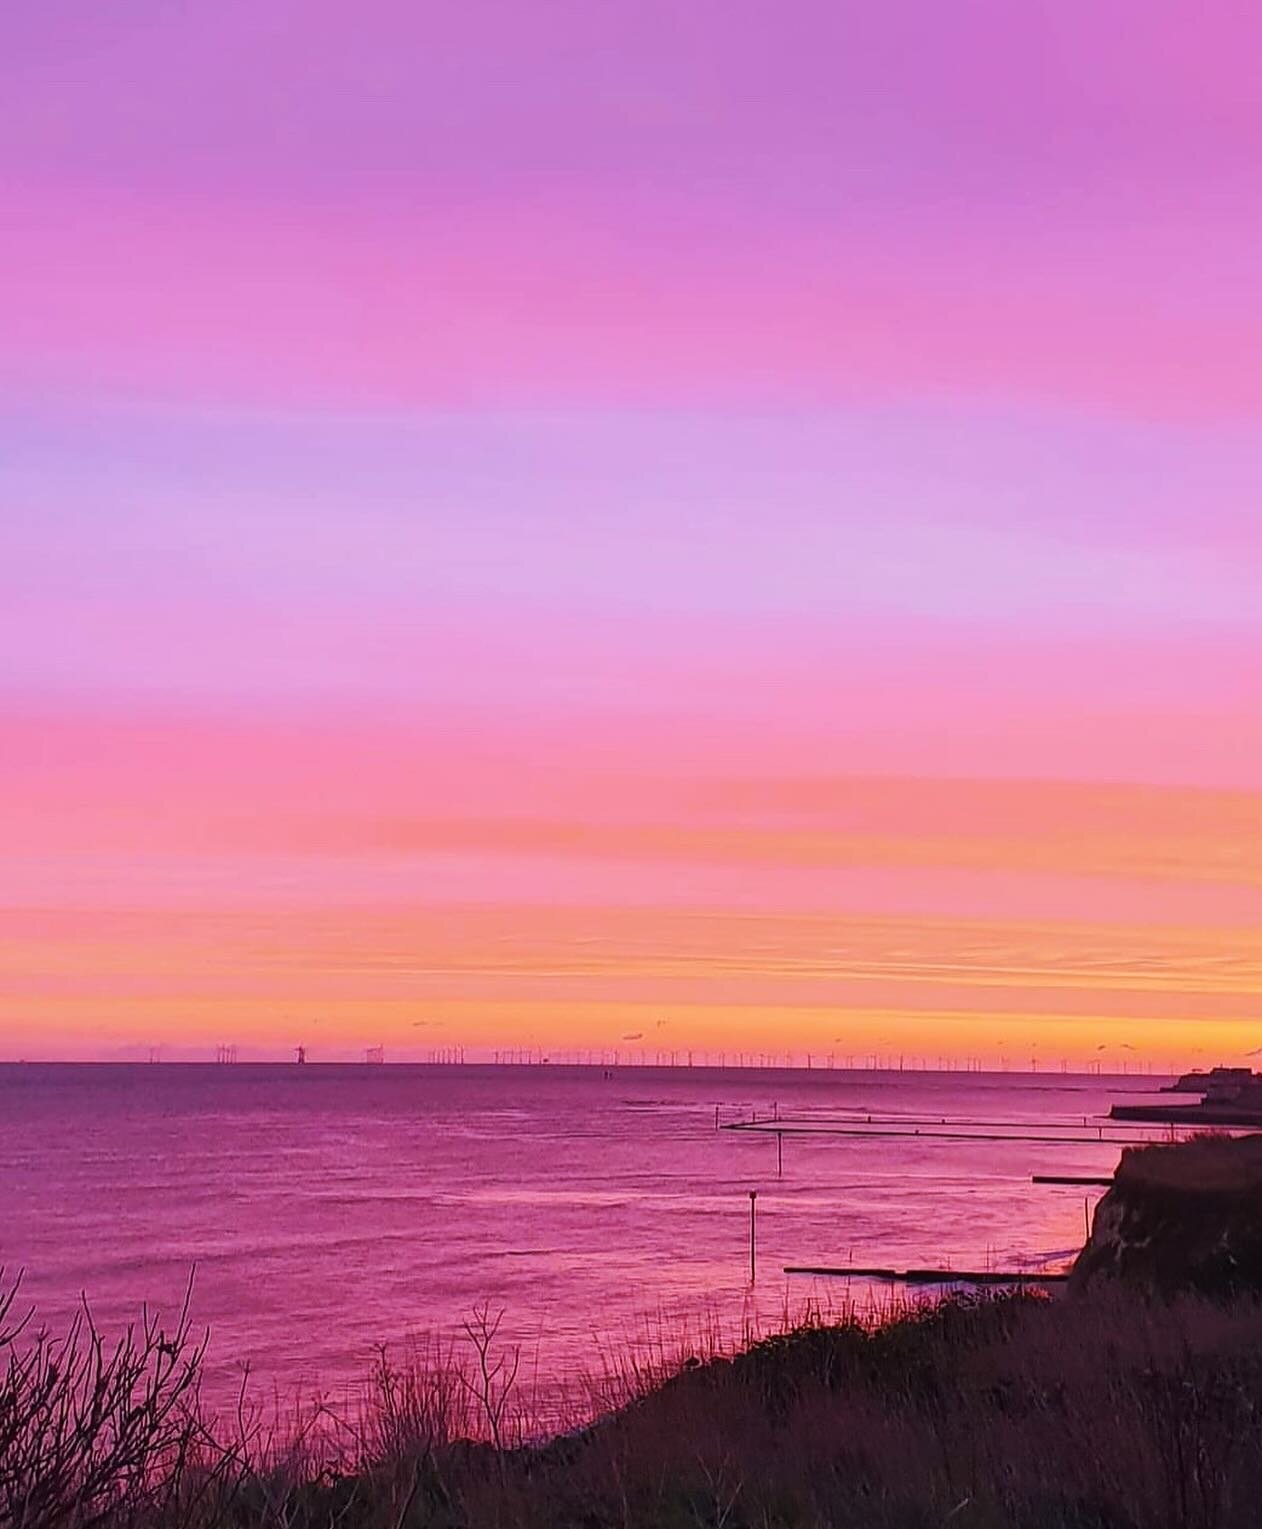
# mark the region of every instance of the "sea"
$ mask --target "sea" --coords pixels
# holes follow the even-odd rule
[[[473,1312],[489,1311],[538,1384],[592,1367],[595,1356],[672,1333],[763,1330],[800,1311],[880,1300],[887,1287],[832,1276],[785,1274],[785,1267],[1063,1268],[1080,1246],[1097,1187],[1033,1184],[1033,1175],[1107,1176],[1120,1151],[1105,1117],[1112,1100],[1153,1091],[1162,1080],[1047,1074],[623,1067],[189,1064],[0,1065],[0,1265],[21,1278],[20,1307],[59,1332],[84,1300],[107,1333],[148,1310],[175,1314],[188,1291],[194,1328],[209,1332],[207,1387],[225,1396],[245,1372],[274,1394],[333,1395],[354,1387],[379,1354],[435,1341],[460,1343]]]

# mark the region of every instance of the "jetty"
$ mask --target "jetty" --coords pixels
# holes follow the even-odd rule
[[[802,1111],[787,1115],[777,1110],[771,1114],[731,1120],[720,1123],[716,1113],[716,1129],[737,1134],[765,1136],[779,1139],[810,1138],[914,1139],[925,1142],[1021,1142],[1054,1146],[1109,1145],[1125,1146],[1166,1139],[1168,1132],[1154,1133],[1139,1123],[1125,1124],[1122,1117],[1070,1116],[1050,1120],[988,1119],[950,1116],[921,1116],[859,1111]]]
[[[784,1274],[823,1277],[854,1278],[884,1282],[920,1285],[941,1285],[964,1284],[976,1286],[1043,1285],[1068,1282],[1069,1272],[955,1270],[947,1268],[914,1268],[900,1271],[889,1268],[849,1266],[810,1266],[788,1265],[783,1268]]]
[[[1110,1187],[1114,1181],[1114,1176],[1033,1174],[1030,1181],[1035,1184],[1098,1187]]]

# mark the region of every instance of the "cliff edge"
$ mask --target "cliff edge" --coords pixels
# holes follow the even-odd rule
[[[1215,1299],[1262,1294],[1262,1134],[1242,1137],[1199,1137],[1176,1144],[1125,1148],[1111,1187],[1096,1206],[1090,1236],[1073,1267],[1070,1291],[1078,1291],[1114,1280],[1161,1297],[1189,1291]]]

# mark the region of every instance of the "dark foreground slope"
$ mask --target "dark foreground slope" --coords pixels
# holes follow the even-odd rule
[[[524,1445],[505,1371],[443,1365],[404,1374],[383,1370],[361,1414],[336,1420],[321,1415],[284,1441],[230,1419],[210,1434],[161,1411],[161,1394],[118,1413],[91,1450],[43,1454],[44,1480],[20,1473],[20,1451],[0,1437],[0,1526],[286,1526],[290,1529],[688,1529],[850,1529],[1234,1529],[1254,1529],[1262,1500],[1262,1311],[1252,1303],[1148,1303],[1112,1294],[1053,1302],[1027,1295],[937,1306],[869,1330],[857,1322],[803,1327],[730,1359],[683,1369],[597,1423],[542,1445]],[[162,1415],[168,1432],[146,1453],[146,1419]],[[502,1448],[466,1440],[497,1432]],[[112,1444],[130,1428],[130,1444],[111,1456]]]

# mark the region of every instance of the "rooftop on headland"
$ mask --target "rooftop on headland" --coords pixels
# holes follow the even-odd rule
[[[1233,1094],[1262,1080],[1247,1067],[1215,1066],[1207,1072],[1195,1069],[1182,1075],[1174,1082],[1165,1086],[1161,1092],[1199,1093],[1206,1097],[1213,1097],[1222,1094]]]

